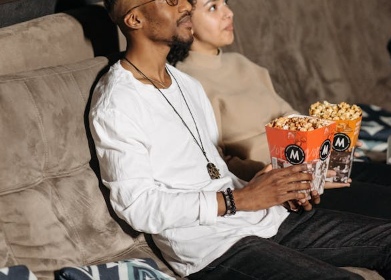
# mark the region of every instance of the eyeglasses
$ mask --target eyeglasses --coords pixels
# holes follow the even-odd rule
[[[138,8],[139,7],[155,1],[157,0],[151,0],[149,1],[148,1],[144,3],[137,5],[133,7],[126,12],[124,16],[125,16],[134,9]],[[168,5],[171,6],[177,6],[179,1],[180,0],[165,0]]]

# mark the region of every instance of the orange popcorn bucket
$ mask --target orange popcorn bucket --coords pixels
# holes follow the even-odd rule
[[[326,125],[320,128],[315,129],[311,131],[301,131],[271,127],[270,124],[265,126],[271,160],[273,169],[282,168],[303,163],[312,164],[315,177],[311,190],[317,190],[320,195],[324,192],[324,186],[327,173],[332,145],[335,131],[336,123],[332,121],[324,121]],[[286,118],[291,118],[293,117],[317,119],[312,117],[297,115],[291,115]],[[309,200],[309,191],[307,197]]]
[[[353,163],[355,147],[358,137],[361,124],[362,116],[357,119],[353,120],[336,120],[336,132],[334,138],[332,150],[330,158],[329,169],[336,171],[336,176],[333,178],[327,178],[327,181],[336,182],[347,183],[351,173]]]
[[[328,178],[326,181],[347,183],[351,172],[354,156],[355,147],[358,139],[362,118],[361,110],[358,106],[354,105],[356,109],[356,114],[354,119],[349,119],[343,120],[339,119],[335,120],[336,124],[336,128],[330,158],[329,169],[336,171],[336,176],[333,178]],[[338,105],[325,102],[323,104],[318,102],[318,103],[311,105],[310,112],[311,116],[317,117],[314,107],[319,106],[326,106],[329,108],[333,106],[340,106],[342,104],[349,109],[353,107],[343,102]],[[321,118],[327,120],[329,118]]]

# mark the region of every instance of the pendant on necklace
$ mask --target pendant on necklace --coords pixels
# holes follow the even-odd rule
[[[213,163],[209,162],[208,161],[207,168],[208,172],[211,179],[218,179],[220,178],[220,174],[219,170]]]

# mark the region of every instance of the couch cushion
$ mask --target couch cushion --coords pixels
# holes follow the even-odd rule
[[[90,41],[84,37],[82,25],[76,19],[69,15],[61,13],[46,16],[0,29],[0,43],[2,47],[0,54],[0,62],[3,67],[0,68],[0,75],[41,68],[48,66],[59,65],[65,63],[70,63],[94,57],[93,49]],[[73,34],[73,36],[68,35]]]
[[[62,269],[56,273],[56,280],[145,280],[149,279],[164,280],[175,280],[175,278],[169,276],[160,271],[156,263],[153,259],[131,259],[122,261],[106,263],[107,264],[83,267],[67,267]]]
[[[29,270],[26,266],[22,265],[17,265],[19,266],[14,266],[10,267],[0,268],[0,280],[37,280],[37,278],[34,274],[34,273]]]
[[[87,118],[91,88],[98,76],[109,62],[103,56],[69,65],[48,68],[0,77],[0,159],[0,254],[0,268],[24,263],[41,279],[54,279],[53,271],[68,266],[98,264],[120,259],[156,257],[146,243],[144,237],[130,228],[114,214],[108,202],[108,190],[100,184],[94,149],[89,133]],[[159,267],[164,267],[163,263],[158,263]]]
[[[12,192],[38,183],[47,178],[58,177],[60,173],[64,176],[74,171],[78,171],[89,163],[91,157],[88,145],[84,120],[85,110],[91,87],[99,72],[107,63],[106,59],[99,58],[73,65],[42,69],[41,70],[0,77],[0,94],[1,98],[0,123],[1,134],[0,139],[2,146],[7,148],[1,150],[0,174],[3,181],[0,187],[0,193]]]
[[[102,55],[107,55],[111,53],[119,51],[119,47],[118,30],[108,17],[107,13],[103,7],[96,5],[92,5],[69,11],[66,13],[59,13],[45,16],[21,23],[6,27],[0,29],[0,44],[1,48],[0,55],[0,75],[18,72],[71,63]]]

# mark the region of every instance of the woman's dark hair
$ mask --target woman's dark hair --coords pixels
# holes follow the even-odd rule
[[[179,42],[177,41],[172,44],[169,54],[167,56],[167,60],[171,65],[176,66],[177,62],[182,61],[188,56],[189,52],[192,42],[188,43]],[[196,3],[196,1],[198,0],[187,0],[192,6],[194,10]]]

